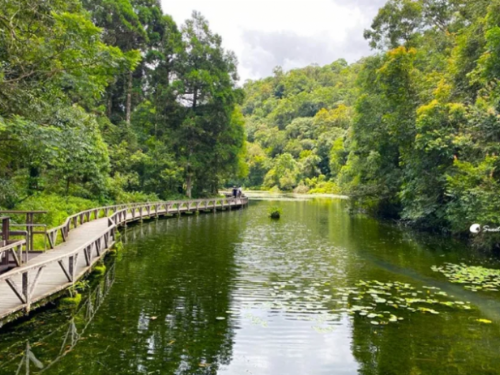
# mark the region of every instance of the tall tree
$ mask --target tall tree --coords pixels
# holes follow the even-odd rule
[[[236,59],[233,53],[225,51],[222,47],[222,38],[210,30],[208,22],[200,13],[194,12],[191,19],[187,20],[182,29],[182,37],[185,48],[180,58],[179,69],[174,85],[180,90],[179,100],[183,105],[184,118],[181,124],[173,132],[174,141],[185,171],[186,193],[189,198],[192,194],[193,184],[196,179],[198,184],[196,188],[198,192],[215,193],[224,164],[220,162],[219,156],[214,152],[222,141],[227,140],[227,136],[231,133],[231,118],[235,105],[241,97],[240,91],[235,88],[237,78],[236,67]],[[244,142],[241,134],[236,136],[241,139],[240,146]]]

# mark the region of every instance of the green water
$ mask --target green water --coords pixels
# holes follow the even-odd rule
[[[432,271],[431,266],[447,262],[500,267],[497,261],[475,253],[460,243],[434,236],[418,234],[363,217],[349,217],[343,200],[315,199],[311,200],[255,201],[245,210],[155,221],[128,228],[123,234],[124,252],[108,266],[106,278],[88,292],[89,297],[76,314],[62,313],[52,309],[37,313],[31,320],[0,330],[0,374],[116,374],[211,374],[238,375],[377,374],[384,375],[471,374],[500,374],[500,292],[474,293],[449,283],[442,275]],[[420,292],[429,293],[424,287],[438,287],[454,300],[471,302],[472,310],[439,308],[439,315],[389,309],[404,320],[384,325],[373,325],[367,317],[347,311],[357,302],[342,292],[357,285],[361,279],[406,283]],[[267,218],[267,208],[276,203],[283,208],[282,220],[274,221]],[[479,318],[491,320],[492,324],[476,322]]]

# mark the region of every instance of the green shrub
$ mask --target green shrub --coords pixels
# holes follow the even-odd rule
[[[115,203],[118,204],[132,203],[151,202],[155,202],[160,200],[156,194],[148,194],[140,192],[127,192],[120,189],[116,194]]]
[[[294,190],[294,193],[297,194],[307,194],[309,191],[310,190],[309,187],[308,187],[301,182]]]
[[[92,274],[93,276],[100,277],[104,276],[106,272],[106,266],[104,265],[98,265],[93,269]]]
[[[68,216],[92,208],[100,206],[99,202],[71,196],[64,197],[53,194],[41,194],[37,195],[33,195],[14,208],[17,210],[43,210],[48,211],[47,214],[41,215],[37,215],[35,219],[37,223],[46,224],[49,228],[60,225],[65,221]],[[17,222],[25,223],[25,215],[16,215],[13,219]]]
[[[281,207],[275,206],[268,208],[268,216],[273,219],[278,219],[281,217],[282,211]]]
[[[280,188],[276,185],[271,188],[269,190],[270,193],[281,193],[281,192]]]
[[[76,308],[80,305],[82,298],[82,294],[78,293],[77,293],[73,296],[62,298],[60,299],[59,303],[59,307],[62,309],[72,309]]]
[[[99,202],[71,196],[65,197],[52,194],[38,194],[30,197],[14,207],[19,210],[48,211],[42,215],[41,214],[35,215],[35,223],[40,224],[44,224],[49,229],[63,224],[67,217],[79,212],[95,207],[100,207]],[[34,249],[39,250],[45,249],[48,245],[46,240],[43,235],[34,235]],[[27,220],[24,214],[18,215],[12,215],[12,223],[24,224]],[[35,227],[35,230],[44,231],[43,227]],[[58,238],[58,244],[62,241],[60,234]]]

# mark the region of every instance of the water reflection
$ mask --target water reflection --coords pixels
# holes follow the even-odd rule
[[[117,371],[121,373],[216,374],[219,368],[231,361],[234,332],[233,323],[226,313],[230,307],[235,266],[233,242],[238,242],[239,228],[246,225],[239,212],[198,215],[153,222],[129,228],[122,236],[127,243],[124,261],[120,266],[117,285],[111,300],[108,313],[116,316],[115,322],[104,320],[95,323],[95,332],[110,332],[111,337],[120,336],[120,343],[110,351],[112,355],[104,362],[108,371]],[[100,368],[94,368],[95,373],[105,373]],[[231,216],[231,220],[220,220],[227,215]]]
[[[122,235],[126,250],[117,258],[114,286],[83,334],[73,335],[68,322],[60,323],[59,316],[39,317],[36,333],[58,326],[67,327],[46,340],[47,344],[36,346],[38,340],[24,330],[10,337],[18,353],[26,353],[26,336],[37,360],[47,363],[60,358],[45,370],[51,374],[181,374],[261,375],[346,374],[386,375],[398,374],[500,374],[500,331],[497,323],[500,300],[497,295],[471,292],[450,284],[438,273],[432,271],[430,266],[449,262],[484,263],[487,259],[455,241],[414,233],[360,216],[348,217],[344,201],[314,199],[300,201],[254,202],[248,210],[159,220],[129,227]],[[385,325],[373,325],[367,317],[351,311],[352,306],[367,302],[347,292],[356,288],[360,280],[405,283],[414,287],[411,293],[427,294],[426,286],[440,287],[455,300],[470,301],[475,309],[465,310],[441,307],[436,315],[401,308],[396,315],[404,319]],[[283,205],[282,220],[272,222],[267,216],[268,206]],[[5,356],[0,361],[8,360],[13,374],[24,358]],[[495,321],[490,325],[481,325],[476,320],[485,316]],[[72,349],[61,357],[62,347]],[[36,369],[36,362],[30,361],[31,370]],[[79,337],[77,346],[72,345],[74,337]],[[385,307],[372,307],[382,311]]]
[[[70,316],[69,320],[57,327],[52,327],[35,332],[30,335],[26,328],[22,326],[17,327],[20,334],[30,337],[25,341],[24,350],[20,349],[23,341],[17,342],[5,348],[0,348],[0,355],[2,359],[0,366],[0,373],[11,374],[41,374],[49,370],[68,354],[72,352],[80,341],[85,338],[85,334],[112,287],[115,277],[115,264],[112,264],[102,280],[98,282],[86,296],[85,300],[75,313]],[[26,322],[28,326],[35,325],[39,318]]]

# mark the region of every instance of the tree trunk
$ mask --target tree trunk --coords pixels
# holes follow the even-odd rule
[[[112,113],[112,95],[110,94],[108,99],[107,112],[107,117],[110,118]]]
[[[126,103],[126,124],[130,126],[131,118],[131,108],[132,94],[132,90],[133,72],[131,71],[130,70],[129,74]]]
[[[69,195],[70,183],[70,179],[68,176],[66,179],[66,183],[65,196],[68,197]]]
[[[197,101],[198,91],[196,87],[193,92],[193,101],[192,108],[195,109],[197,105]]]
[[[192,177],[191,173],[188,173],[186,177],[186,195],[188,198],[192,198]]]
[[[188,161],[186,167],[186,194],[188,198],[192,198],[192,174],[193,176],[191,169],[190,161],[192,154],[192,149],[193,148],[189,147]]]
[[[32,195],[39,189],[39,185],[40,171],[38,167],[31,165],[29,168],[28,190],[28,195]]]

